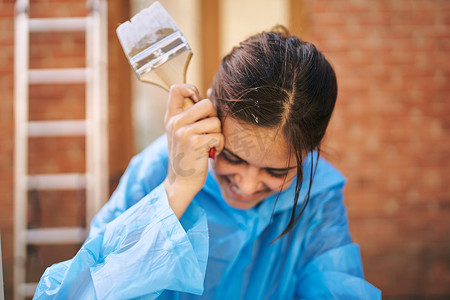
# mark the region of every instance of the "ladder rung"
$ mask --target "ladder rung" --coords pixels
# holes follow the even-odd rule
[[[29,69],[29,84],[46,84],[69,83],[86,83],[87,68],[61,68],[59,69]]]
[[[71,18],[33,18],[29,20],[29,28],[30,32],[58,32],[79,31],[85,31],[86,29],[87,19],[84,17],[73,17]]]
[[[82,136],[86,134],[86,120],[65,120],[63,121],[32,121],[28,122],[28,135],[31,137],[39,137],[62,136]]]
[[[28,244],[38,245],[47,244],[72,244],[83,243],[87,236],[87,231],[85,228],[77,227],[69,227],[65,228],[52,228],[30,229],[26,230],[26,240]]]
[[[33,297],[34,295],[38,284],[36,283],[23,283],[21,284],[20,285],[20,291],[22,296],[27,297]]]
[[[28,182],[28,190],[73,190],[82,189],[86,188],[86,175],[79,173],[68,173],[64,174],[53,174],[31,175],[27,176]]]

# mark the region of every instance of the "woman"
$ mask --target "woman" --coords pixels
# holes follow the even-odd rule
[[[209,299],[364,299],[381,298],[381,292],[364,280],[358,246],[352,243],[348,228],[342,193],[345,181],[341,174],[320,157],[320,144],[331,116],[337,96],[337,85],[334,71],[322,54],[311,44],[282,32],[275,31],[255,35],[243,42],[224,58],[211,88],[210,99],[203,99],[193,85],[176,85],[171,88],[165,120],[167,136],[162,137],[133,159],[110,200],[93,220],[89,237],[74,259],[49,267],[42,277],[35,295],[36,299],[57,295],[62,299],[123,299],[128,298],[193,299],[202,296]],[[184,98],[191,98],[196,104],[183,112]],[[213,159],[208,158],[209,148],[215,148],[217,156]]]

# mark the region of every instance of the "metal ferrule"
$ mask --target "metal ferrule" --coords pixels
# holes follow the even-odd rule
[[[157,42],[148,47],[137,54],[130,59],[130,63],[136,72],[139,78],[144,74],[145,74],[160,66],[172,58],[180,54],[185,51],[190,51],[190,48],[186,40],[180,31],[177,31]]]

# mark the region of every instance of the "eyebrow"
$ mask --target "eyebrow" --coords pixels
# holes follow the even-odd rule
[[[272,168],[268,167],[262,168],[266,170],[279,171],[286,171],[291,170],[295,168],[297,168],[297,166],[293,166],[295,167],[279,168]],[[248,164],[248,162],[237,155],[228,149],[224,147],[222,151],[225,151],[237,159],[243,162],[244,163]]]

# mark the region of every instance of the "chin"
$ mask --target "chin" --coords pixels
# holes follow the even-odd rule
[[[244,210],[249,209],[255,206],[261,202],[270,195],[274,192],[267,190],[258,192],[254,194],[250,195],[244,195],[240,194],[237,190],[233,188],[233,186],[227,176],[218,176],[218,182],[223,194],[227,204],[234,208],[240,209]]]
[[[234,208],[242,210],[247,210],[252,208],[261,202],[262,201],[260,201],[253,203],[244,203],[240,201],[237,201],[228,197],[225,197],[225,199],[228,205]]]

